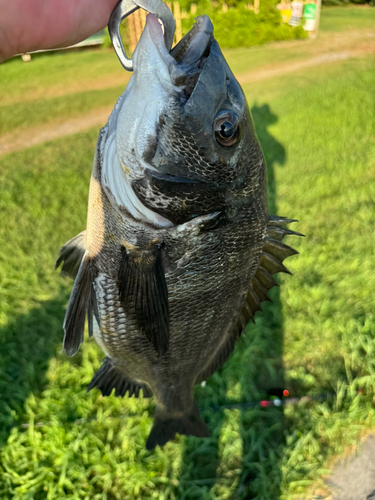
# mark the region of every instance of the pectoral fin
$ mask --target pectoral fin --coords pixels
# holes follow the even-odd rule
[[[86,250],[85,243],[86,231],[83,231],[69,241],[60,249],[60,253],[55,265],[56,270],[62,263],[61,274],[68,276],[74,279],[76,278],[80,265]]]
[[[119,296],[123,307],[129,316],[134,318],[139,328],[147,337],[157,352],[161,355],[168,351],[169,341],[169,317],[168,292],[164,272],[162,258],[162,249],[161,245],[156,245],[148,250],[136,250],[123,247],[122,252],[122,258],[118,278]]]

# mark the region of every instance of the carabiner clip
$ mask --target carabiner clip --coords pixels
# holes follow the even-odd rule
[[[175,32],[175,20],[171,11],[162,0],[121,0],[114,9],[109,19],[108,28],[114,49],[121,63],[126,70],[133,71],[133,66],[132,59],[127,57],[120,35],[119,27],[123,20],[139,8],[141,8],[157,16],[163,24],[164,30],[164,38],[166,47],[170,52]]]

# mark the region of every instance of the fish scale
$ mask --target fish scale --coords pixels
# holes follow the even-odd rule
[[[167,51],[160,26],[155,17],[150,14],[140,41],[133,56],[134,74],[98,138],[90,186],[87,229],[62,247],[57,264],[75,280],[64,323],[64,349],[69,356],[76,353],[82,341],[86,315],[97,342],[108,355],[87,388],[97,388],[106,396],[114,390],[117,396],[155,396],[156,406],[153,426],[146,444],[148,449],[164,444],[178,433],[203,437],[210,433],[200,417],[193,393],[194,385],[209,377],[227,360],[241,332],[261,307],[261,301],[269,299],[268,290],[277,284],[271,275],[277,272],[288,272],[281,261],[297,252],[282,242],[283,236],[297,234],[286,227],[292,220],[269,215],[267,206],[265,162],[243,92],[228,66],[213,36],[213,27],[205,15],[179,48]],[[202,43],[192,43],[198,35]],[[178,53],[178,61],[171,56]]]

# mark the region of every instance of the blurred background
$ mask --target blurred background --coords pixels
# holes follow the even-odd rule
[[[375,319],[374,315],[375,249],[375,6],[334,0],[324,0],[318,24],[320,6],[311,1],[276,4],[276,0],[211,2],[206,0],[194,4],[183,0],[172,5],[177,21],[177,39],[188,31],[195,15],[208,14],[213,20],[216,36],[233,71],[245,91],[268,166],[270,212],[300,220],[291,227],[307,236],[287,241],[301,252],[286,263],[294,275],[280,277],[281,287],[272,291],[273,304],[266,304],[236,346],[235,351],[223,368],[196,390],[196,398],[213,436],[208,439],[177,437],[175,441],[151,452],[144,450],[154,408],[154,401],[103,397],[95,390],[86,395],[86,387],[104,355],[92,339],[86,339],[77,355],[68,359],[62,352],[62,321],[72,283],[53,269],[60,246],[85,228],[89,181],[96,137],[130,78],[118,61],[105,30],[80,48],[18,56],[0,66],[0,497],[6,499],[260,499],[363,499],[375,489],[375,474],[354,486],[352,474],[338,470],[335,464],[355,451],[356,447],[375,431]],[[139,35],[145,16],[135,13],[123,27],[123,39],[131,50]],[[257,400],[282,401],[280,405],[260,406]],[[230,403],[240,403],[239,408],[224,408]]]

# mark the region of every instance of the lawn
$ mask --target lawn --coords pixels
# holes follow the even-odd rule
[[[86,387],[104,355],[92,340],[87,338],[76,356],[68,359],[62,352],[62,323],[71,283],[52,269],[60,246],[84,228],[91,163],[98,130],[92,130],[0,157],[0,244],[0,497],[8,500],[77,499],[255,499],[262,500],[312,499],[324,485],[323,480],[335,457],[357,441],[364,432],[375,427],[374,389],[375,383],[375,319],[374,315],[375,263],[374,255],[375,173],[375,131],[374,116],[375,58],[370,55],[243,85],[268,164],[270,208],[273,213],[299,219],[295,229],[307,235],[304,239],[290,238],[289,243],[299,249],[301,255],[289,258],[288,266],[295,276],[282,276],[280,289],[272,291],[273,304],[267,304],[241,340],[224,368],[209,379],[205,387],[196,387],[196,398],[213,436],[206,440],[178,436],[175,441],[148,453],[144,448],[154,409],[154,401],[101,397],[96,390],[86,394]],[[268,408],[212,409],[226,403],[256,401],[287,387],[291,397],[305,397],[297,404]],[[74,65],[78,54],[58,55],[49,58],[49,68],[60,74],[66,56]],[[7,88],[16,88],[20,73],[36,66],[20,66],[8,79]],[[228,51],[231,66],[243,67],[243,51]],[[66,98],[67,107],[82,101],[83,87]],[[2,118],[2,127],[14,123],[9,100]],[[105,67],[101,53],[87,52],[81,65],[95,65],[93,54],[100,54],[100,67]],[[39,93],[43,80],[36,70],[30,81]],[[271,47],[255,49],[257,60],[266,59]],[[86,81],[85,71],[78,68],[76,80]],[[58,82],[44,71],[49,88]],[[108,104],[116,98],[113,87],[108,91]],[[58,86],[54,102],[64,102]],[[85,110],[95,108],[87,94]],[[26,107],[14,90],[12,100]],[[105,91],[98,98],[101,107],[106,97]],[[13,62],[0,69],[13,68],[19,63]],[[46,55],[35,61],[46,64]]]
[[[338,8],[334,7],[323,7],[320,29],[326,32],[336,32],[340,31],[342,32],[355,29],[366,29],[371,31],[373,30],[375,15],[375,9],[367,5],[358,6],[348,5],[347,6]]]

